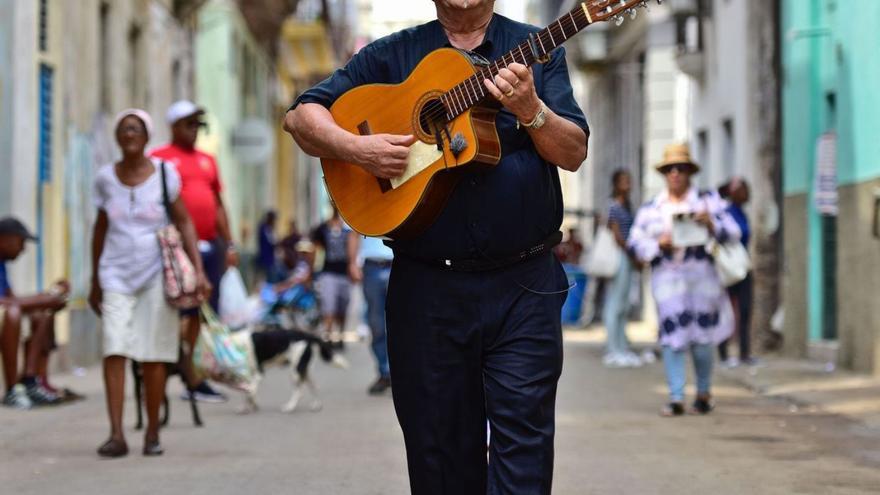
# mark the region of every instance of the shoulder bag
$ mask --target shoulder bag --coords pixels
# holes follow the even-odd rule
[[[166,298],[170,305],[179,309],[197,308],[200,304],[197,287],[198,283],[195,269],[183,247],[182,236],[174,224],[168,192],[166,177],[166,164],[162,161],[160,168],[164,208],[168,219],[168,224],[157,232],[158,241],[160,246],[163,266],[163,282]]]

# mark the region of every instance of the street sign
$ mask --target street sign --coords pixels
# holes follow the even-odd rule
[[[230,139],[232,152],[241,164],[249,166],[257,166],[266,164],[271,157],[275,147],[273,129],[264,120],[257,118],[247,118],[233,128]]]
[[[818,138],[816,150],[816,164],[814,182],[814,198],[815,206],[820,214],[828,216],[836,216],[838,212],[837,148],[837,134],[833,132],[827,132]]]

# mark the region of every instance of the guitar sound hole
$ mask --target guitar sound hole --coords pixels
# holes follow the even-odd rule
[[[419,119],[420,131],[430,137],[435,137],[437,128],[443,128],[445,117],[445,108],[439,99],[433,99],[427,101],[423,106],[419,115]]]

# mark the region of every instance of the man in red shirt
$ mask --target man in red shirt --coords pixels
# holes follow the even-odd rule
[[[201,119],[206,111],[189,101],[183,100],[172,104],[167,113],[167,122],[171,126],[172,142],[151,152],[152,157],[174,164],[181,178],[181,197],[193,221],[199,240],[198,244],[206,274],[213,287],[210,304],[214,310],[218,310],[220,280],[227,267],[237,264],[237,254],[231,235],[226,211],[221,197],[222,187],[219,171],[213,156],[196,149],[195,145],[200,128],[206,125]],[[200,324],[197,310],[182,311],[185,338],[193,349],[198,336]],[[197,399],[212,402],[225,401],[225,397],[203,382],[193,389]],[[187,361],[186,366],[191,366],[191,362]]]

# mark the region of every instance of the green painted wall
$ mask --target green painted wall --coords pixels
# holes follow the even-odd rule
[[[839,132],[839,180],[841,184],[850,184],[880,177],[880,140],[875,135],[880,126],[880,65],[877,61],[880,47],[880,0],[783,0],[782,30],[783,42],[784,168],[784,187],[786,194],[806,193],[812,187],[815,141],[820,133],[832,128]],[[836,112],[830,112],[827,96],[830,92],[836,94]]]
[[[880,0],[783,0],[781,26],[783,49],[783,188],[786,196],[807,195],[807,211],[786,212],[786,215],[807,215],[808,228],[804,239],[786,239],[786,243],[803,243],[807,252],[807,266],[788,268],[795,270],[807,270],[808,287],[799,290],[807,290],[808,335],[811,340],[818,340],[822,334],[823,309],[822,304],[826,297],[837,297],[826,292],[822,284],[822,260],[825,253],[820,216],[814,207],[813,190],[816,140],[824,132],[833,130],[838,133],[838,180],[841,185],[856,184],[880,177],[880,139],[875,134],[880,128],[880,65],[877,52],[880,47]]]
[[[224,184],[224,200],[229,214],[233,237],[241,243],[243,229],[247,230],[250,236],[245,247],[253,249],[255,227],[264,210],[271,205],[272,198],[266,193],[270,179],[270,163],[252,166],[241,165],[232,152],[231,137],[233,129],[246,118],[257,117],[268,122],[272,121],[270,95],[271,66],[268,58],[255,42],[235,3],[229,0],[211,0],[200,10],[195,48],[196,70],[196,102],[206,108],[209,128],[200,135],[198,146],[216,156]]]
[[[853,11],[839,12],[836,32],[840,48],[835,48],[837,63],[837,81],[840,88],[838,126],[843,144],[839,158],[841,183],[852,184],[880,177],[880,139],[877,134],[880,129],[880,0],[837,0],[839,6],[851,7]]]

